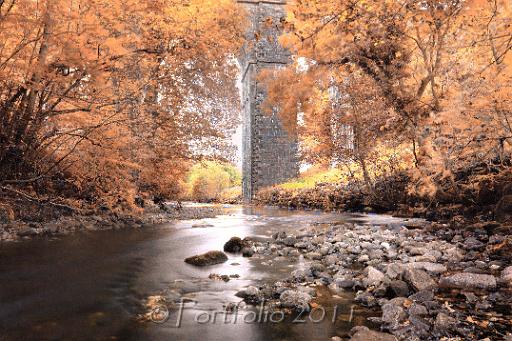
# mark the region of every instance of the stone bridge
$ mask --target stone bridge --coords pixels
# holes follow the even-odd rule
[[[246,7],[251,23],[248,32],[248,39],[251,43],[246,46],[240,58],[242,69],[242,99],[243,121],[243,195],[245,200],[250,201],[259,189],[280,183],[298,176],[299,171],[297,138],[289,134],[283,127],[277,114],[268,114],[263,112],[262,105],[265,100],[266,94],[265,85],[258,81],[257,76],[261,70],[284,67],[291,62],[291,54],[279,44],[278,38],[282,30],[282,21],[285,16],[285,9],[286,1],[272,0],[263,1],[249,0],[238,0],[239,3]]]

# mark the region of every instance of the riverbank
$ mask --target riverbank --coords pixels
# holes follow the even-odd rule
[[[315,298],[318,286],[326,286],[333,296],[349,291],[355,292],[357,304],[374,309],[381,316],[371,320],[380,325],[381,330],[373,332],[365,328],[355,328],[351,334],[333,336],[333,340],[347,339],[356,340],[395,340],[438,340],[442,339],[471,340],[512,340],[512,268],[510,258],[512,250],[512,237],[504,231],[487,224],[479,224],[456,229],[444,223],[406,224],[400,227],[352,224],[324,224],[302,229],[290,235],[284,232],[274,234],[272,242],[252,242],[253,251],[257,254],[293,259],[302,258],[310,262],[308,268],[293,271],[289,277],[272,285],[246,288],[238,293],[247,303],[257,304],[265,300],[272,307],[302,311],[319,308]]]
[[[121,215],[112,213],[80,215],[67,215],[57,219],[43,222],[29,221],[14,221],[6,223],[0,223],[0,242],[7,242],[16,241],[34,238],[48,238],[66,235],[82,231],[119,230],[132,228],[137,229],[151,225],[162,224],[177,220],[191,220],[196,219],[211,218],[220,214],[225,210],[219,205],[206,205],[186,203],[181,205],[171,203],[159,205],[154,205],[146,203],[144,210],[138,215]]]
[[[356,180],[346,183],[329,182],[317,183],[313,187],[294,189],[278,186],[267,188],[260,191],[254,200],[255,204],[297,209],[318,209],[326,211],[381,213],[402,217],[415,217],[450,224],[454,229],[466,224],[495,221],[501,224],[512,223],[512,171],[510,166],[496,166],[484,164],[462,169],[447,178],[435,179],[429,195],[420,184],[421,180],[415,179],[408,170],[393,175],[377,178],[373,182],[371,188],[361,180]]]

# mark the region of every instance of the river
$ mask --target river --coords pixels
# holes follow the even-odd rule
[[[229,260],[224,264],[201,268],[184,263],[184,258],[211,250],[222,250],[223,245],[231,236],[269,238],[276,231],[292,232],[312,224],[318,225],[351,221],[366,223],[393,224],[395,220],[380,216],[357,216],[345,214],[291,211],[268,208],[251,208],[235,206],[227,209],[225,215],[214,218],[190,221],[179,221],[158,226],[120,231],[84,232],[60,238],[33,240],[0,245],[0,340],[245,340],[327,340],[332,336],[345,334],[355,325],[367,324],[366,318],[374,313],[352,305],[352,293],[333,298],[324,289],[319,300],[326,309],[326,318],[305,316],[296,321],[289,318],[284,322],[277,323],[261,320],[243,320],[248,313],[259,309],[251,307],[240,308],[238,321],[219,319],[206,321],[207,316],[223,309],[226,304],[240,302],[235,293],[243,287],[286,278],[295,269],[306,265],[302,258],[294,262],[263,257],[244,258],[237,255],[229,255]],[[160,324],[138,321],[137,316],[144,312],[141,308],[147,297],[177,291],[186,301],[172,310],[168,321]],[[208,279],[210,273],[240,276],[227,282]],[[177,328],[178,316],[181,323]]]

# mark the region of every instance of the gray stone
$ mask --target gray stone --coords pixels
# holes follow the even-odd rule
[[[279,299],[282,307],[295,309],[299,311],[309,311],[309,304],[312,298],[309,294],[298,290],[286,290],[281,294]]]
[[[241,252],[242,249],[247,246],[247,243],[240,238],[238,237],[232,237],[229,241],[224,244],[224,250],[225,252],[236,253]]]
[[[470,273],[459,273],[446,277],[442,277],[439,283],[440,287],[447,288],[451,288],[469,290],[495,290],[497,286],[497,282],[495,277],[491,275],[478,274]]]
[[[382,260],[384,256],[384,251],[377,249],[378,250],[373,250],[369,251],[368,255],[371,260]]]
[[[469,268],[464,268],[463,272],[467,273],[484,274],[488,274],[488,270],[479,268],[477,267],[467,267]]]
[[[402,307],[395,305],[391,303],[387,303],[382,306],[382,315],[381,319],[384,323],[388,324],[393,328],[395,328],[402,322],[407,318],[407,315]]]
[[[386,275],[391,279],[396,279],[402,276],[403,273],[405,269],[403,265],[397,263],[393,263],[388,265],[386,271]]]
[[[236,296],[241,298],[245,301],[249,303],[259,303],[262,299],[262,294],[260,290],[256,287],[252,286],[247,287],[247,288],[240,291],[235,294]]]
[[[304,258],[305,257],[307,259],[316,260],[320,260],[322,259],[322,255],[320,253],[316,252],[312,252],[305,254]]]
[[[351,279],[337,279],[336,282],[335,282],[338,287],[344,289],[350,289],[354,287],[355,281]]]
[[[294,247],[298,249],[307,249],[311,247],[312,246],[311,243],[305,242],[299,242],[295,244]]]
[[[288,256],[293,257],[298,257],[302,254],[296,249],[293,249],[288,252]]]
[[[377,305],[377,300],[372,294],[365,291],[361,291],[356,294],[356,296],[354,300],[355,302],[367,307],[373,307]]]
[[[351,333],[353,334],[350,340],[353,341],[397,341],[396,337],[390,334],[369,330],[367,327],[359,326],[352,329]]]
[[[330,251],[330,247],[326,246],[324,246],[320,248],[319,253],[323,256],[324,256],[328,255]]]
[[[403,297],[397,297],[388,301],[388,303],[402,307],[406,306],[405,305],[409,300],[407,298]]]
[[[365,255],[360,255],[362,256],[358,257],[357,261],[360,263],[364,263],[369,261],[370,259],[370,257],[368,255],[364,254]]]
[[[439,274],[443,273],[447,271],[447,267],[441,264],[429,262],[417,262],[413,263],[409,263],[408,266],[413,268],[416,269],[424,270],[430,273],[435,274]]]
[[[408,298],[414,302],[420,302],[422,303],[428,301],[432,301],[434,298],[434,294],[432,290],[422,290],[424,291],[420,291],[410,296]]]
[[[444,313],[439,313],[436,318],[434,325],[435,329],[439,332],[443,334],[447,334],[449,331],[454,329],[457,322],[458,321],[454,318]]]
[[[249,247],[246,247],[242,249],[242,253],[243,257],[252,257],[254,255],[254,251],[253,249]]]
[[[473,237],[470,237],[465,239],[463,245],[464,249],[469,250],[477,250],[481,249],[485,247],[485,244]]]
[[[365,269],[366,278],[362,282],[367,286],[376,286],[378,285],[384,280],[385,276],[382,272],[378,270],[371,266],[370,266]]]
[[[297,269],[297,270],[292,271],[291,275],[292,279],[296,281],[301,282],[305,281],[307,278],[312,277],[312,274],[310,270],[301,269]]]
[[[319,272],[323,272],[327,269],[326,268],[322,263],[318,262],[315,262],[311,263],[309,268],[312,273]]]
[[[448,248],[443,251],[443,258],[447,260],[448,261],[456,262],[458,261],[462,261],[464,257],[464,253],[460,249],[455,246]]]
[[[512,195],[505,195],[501,199],[496,206],[495,211],[495,216],[497,221],[503,222],[511,220],[512,216]]]
[[[38,235],[38,234],[37,230],[28,226],[24,226],[17,231],[17,235],[21,237],[32,237]]]
[[[407,283],[405,281],[399,280],[394,280],[396,281],[391,281],[388,287],[388,292],[389,292],[395,297],[406,297],[410,294],[410,290]]]
[[[424,318],[420,317],[416,315],[411,315],[408,319],[410,323],[414,326],[414,333],[420,336],[422,336],[417,340],[421,340],[428,339],[429,336],[431,336],[430,332],[431,326],[430,322]]]
[[[501,275],[500,279],[503,283],[505,285],[509,287],[512,287],[512,266],[508,266],[510,267],[506,267],[501,273]]]
[[[283,242],[285,245],[290,247],[295,245],[297,243],[297,239],[293,236],[290,236],[286,237],[283,241]]]
[[[426,272],[422,270],[412,269],[407,269],[404,273],[404,278],[407,283],[416,291],[435,289],[437,286],[436,282]]]
[[[428,251],[424,248],[420,247],[414,247],[409,249],[409,254],[413,256],[422,255],[426,253]]]
[[[409,315],[424,316],[428,315],[428,311],[426,307],[418,303],[413,303],[408,309],[408,313]]]
[[[312,297],[316,297],[316,290],[314,288],[306,286],[298,286],[297,289],[298,291],[303,292],[311,296]]]
[[[323,260],[324,264],[328,265],[329,266],[335,265],[338,261],[338,257],[335,255],[327,255]]]

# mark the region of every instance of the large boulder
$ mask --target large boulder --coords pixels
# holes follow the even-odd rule
[[[435,289],[437,286],[436,282],[432,279],[428,273],[422,270],[414,269],[407,269],[404,273],[404,278],[407,283],[416,291],[429,290]]]
[[[229,241],[224,244],[224,251],[226,252],[233,253],[237,253],[241,252],[244,248],[248,246],[248,243],[238,237],[232,237]]]
[[[495,277],[491,275],[470,273],[458,273],[453,275],[441,278],[439,284],[440,287],[444,288],[448,288],[468,290],[495,290],[497,286],[497,282]]]
[[[359,326],[352,329],[351,333],[353,334],[350,340],[353,341],[397,341],[397,338],[391,334],[373,331],[367,328],[368,327]]]
[[[206,266],[224,263],[229,259],[226,254],[220,251],[209,251],[207,253],[190,257],[185,259],[186,263],[197,266]]]

